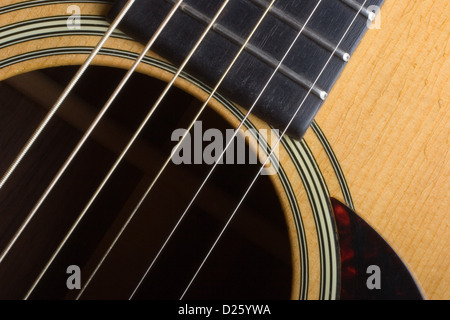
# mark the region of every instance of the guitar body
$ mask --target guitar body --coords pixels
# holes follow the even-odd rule
[[[450,29],[447,5],[428,0],[405,3],[387,0],[381,11],[381,28],[369,30],[334,87],[310,129],[301,142],[286,137],[281,145],[278,160],[282,169],[268,178],[273,188],[265,191],[276,195],[285,220],[291,260],[290,297],[294,299],[339,299],[339,280],[340,264],[336,229],[330,197],[339,199],[353,209],[387,241],[407,266],[427,299],[446,299],[450,298],[448,270],[449,266],[448,190],[449,94],[449,73],[448,44]],[[54,1],[46,5],[36,1],[3,0],[1,4],[0,27],[13,26],[23,21],[33,21],[27,33],[14,34],[7,40],[0,40],[0,80],[38,100],[26,87],[33,85],[41,92],[48,92],[48,85],[33,76],[24,79],[19,76],[38,70],[55,67],[81,65],[106,29],[103,19],[110,5],[103,1]],[[128,70],[144,46],[122,34],[116,33],[105,43],[105,49],[93,61],[94,65]],[[137,70],[141,74],[166,82],[170,81],[176,69],[156,54],[150,53]],[[210,102],[211,109],[235,129],[246,112],[223,97],[217,97]],[[70,31],[62,24],[68,17],[67,7],[75,3],[81,10],[82,17],[92,16],[95,23],[85,27],[78,31]],[[208,92],[195,80],[186,77],[176,80],[176,86],[202,102],[208,98]],[[37,271],[25,271],[27,280],[10,297],[22,297],[43,265],[37,262]],[[4,262],[10,265],[0,272],[0,281],[11,278],[11,271],[19,260],[13,257]],[[269,129],[267,124],[252,115],[246,123],[246,128]],[[75,127],[84,128],[69,112],[57,115]],[[116,148],[101,131],[96,137],[104,146],[117,152]],[[84,270],[92,271],[98,262],[97,258],[86,262]],[[252,148],[258,148],[258,142],[250,137],[248,141]],[[135,157],[135,165],[145,167],[145,161]],[[42,98],[42,104],[53,104],[52,100]],[[11,234],[11,230],[3,229],[4,238]],[[52,23],[48,17],[64,17]],[[269,139],[266,144],[273,145],[277,140]],[[142,193],[142,187],[136,187],[137,193]],[[75,298],[70,292],[65,298]],[[98,251],[107,247],[103,243]]]

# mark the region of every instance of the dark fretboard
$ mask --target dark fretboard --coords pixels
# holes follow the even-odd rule
[[[220,87],[219,92],[245,108],[251,107],[290,47],[300,30],[303,31],[276,74],[259,99],[252,112],[282,132],[303,102],[302,106],[288,130],[289,135],[299,138],[303,136],[367,28],[372,6],[381,6],[382,0],[322,0],[313,15],[310,15],[320,0],[277,0],[274,5],[229,73]],[[269,4],[269,0],[231,0],[219,19],[187,65],[186,71],[209,86],[214,87],[228,67],[236,54],[242,46]],[[154,46],[153,50],[176,65],[181,64],[223,2],[223,0],[185,0]],[[167,15],[176,0],[137,0],[130,12],[125,18],[120,28],[124,31],[143,43],[147,42]],[[116,0],[109,14],[111,20],[126,2],[126,0]]]

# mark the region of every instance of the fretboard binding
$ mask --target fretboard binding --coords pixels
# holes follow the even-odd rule
[[[343,3],[350,7],[356,11],[359,11],[361,7],[361,4],[354,0],[339,0]],[[371,21],[373,21],[375,17],[375,13],[371,11],[366,8],[362,8],[360,12],[361,16],[362,15]]]
[[[310,29],[305,27],[302,34],[322,47],[332,53],[332,52],[341,59],[345,62],[348,62],[350,58],[350,54],[346,52],[339,48],[336,49],[335,45],[324,37],[318,34]],[[298,31],[302,30],[303,24],[299,21],[293,17],[287,14],[281,10],[275,7],[270,8],[270,13],[284,23],[288,25],[295,30]],[[247,0],[258,6],[261,8],[266,9],[269,4],[266,0]]]
[[[317,86],[313,86],[313,83],[301,75],[284,65],[281,65],[278,70],[282,74],[294,82],[306,89],[311,89],[312,93],[322,100],[326,100],[328,93]],[[244,50],[271,67],[275,68],[279,65],[280,61],[274,58],[252,44],[248,43]],[[221,25],[216,23],[212,28],[215,32],[238,46],[243,47],[245,40],[228,29]],[[207,25],[210,23],[211,19],[188,4],[184,3],[179,7],[182,11],[198,21]],[[165,0],[168,2],[174,4],[177,0]]]

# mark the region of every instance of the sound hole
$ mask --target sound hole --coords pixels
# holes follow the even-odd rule
[[[145,75],[135,74],[56,186],[42,205],[0,266],[0,299],[22,299],[55,250],[80,214],[166,84]],[[187,127],[202,104],[180,89],[172,89],[138,139],[31,294],[31,299],[74,299],[80,291],[67,288],[67,266],[80,266],[82,286],[95,269],[175,145],[171,138],[174,129]],[[186,299],[289,299],[291,290],[291,269],[290,247],[285,220],[276,192],[268,176],[260,178],[187,294]],[[92,66],[79,84],[0,192],[0,249],[4,249],[30,212],[124,74],[124,70]],[[128,299],[211,167],[203,164],[170,164],[90,282],[81,299]],[[258,164],[220,165],[136,294],[135,299],[178,299],[259,168]],[[0,110],[0,174],[4,173],[76,71],[76,67],[61,67],[38,71],[18,76],[0,84],[1,105]],[[224,131],[231,126],[209,108],[201,118],[203,132],[213,127]]]

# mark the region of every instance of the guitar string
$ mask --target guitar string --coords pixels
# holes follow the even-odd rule
[[[155,264],[181,224],[193,204],[211,176],[216,167],[220,163],[229,147],[233,142],[235,138],[251,114],[256,105],[275,76],[306,27],[323,0],[319,0],[306,21],[294,39],[268,80],[252,105],[249,109],[238,127],[213,166],[197,191],[166,239],[138,284],[130,298],[132,299]],[[148,190],[138,204],[134,211],[137,212],[151,190]],[[153,181],[150,187],[151,189],[157,182]]]
[[[246,48],[255,33],[273,6],[276,0],[272,0],[255,26],[226,70],[214,88],[209,94],[207,98],[188,127],[188,128],[178,143],[172,150],[176,150],[180,147],[186,138],[189,132],[208,105],[211,100],[237,61],[241,54]],[[167,159],[149,187],[140,201],[133,211],[129,216],[120,230],[102,257],[94,270],[91,274],[77,297],[79,299],[91,282],[113,248],[131,221],[137,212],[143,201],[153,188],[154,185],[168,165],[173,157],[174,151],[173,151]],[[95,199],[91,199],[90,203],[85,208],[82,214],[89,210],[90,207]]]
[[[133,73],[170,20],[178,8],[184,0],[179,0],[159,28],[157,32],[153,35],[139,59],[134,62],[133,66],[127,73],[98,115],[93,123],[85,133],[82,138],[55,177],[52,182],[43,194],[27,218],[26,223],[21,226],[20,232],[14,241],[8,247],[8,252],[14,244],[14,243],[26,227],[53,189],[59,180],[89,137],[95,128],[114,101]],[[114,165],[112,171],[115,170],[143,129],[163,100],[176,81],[183,70],[207,35],[225,8],[228,4],[230,0],[225,0],[211,21],[187,56],[174,76],[144,119],[140,126]],[[27,293],[24,299],[28,299],[31,294],[62,247],[61,243],[56,250]],[[70,234],[63,239],[64,244],[70,235]],[[82,217],[78,217],[77,223],[80,221]],[[109,172],[108,177],[113,173]],[[101,191],[97,190],[96,193]]]
[[[71,80],[70,82],[45,117],[38,126],[37,128],[28,140],[22,149],[13,161],[4,174],[0,181],[0,191],[6,183],[23,160],[26,155],[52,119],[70,93],[76,85],[99,52],[105,43],[110,37],[134,3],[136,0],[129,0],[120,12],[99,42]]]
[[[40,134],[41,134],[53,117],[73,88],[77,83],[109,37],[122,20],[133,4],[135,0],[130,0],[122,10],[119,15],[115,20],[113,24],[99,42],[94,50],[90,55],[66,88],[44,120],[39,126],[20,153],[19,155],[8,170],[6,174],[2,179],[0,187],[3,186],[23,159]],[[28,224],[31,220],[33,215],[29,214],[0,255],[0,265],[4,259],[20,236]]]
[[[212,93],[208,99],[209,102],[209,99],[211,99],[214,93],[213,94]],[[180,4],[182,1],[183,0],[180,0]],[[208,103],[207,101],[206,104]],[[216,89],[217,91],[217,88]],[[175,147],[175,149],[176,149],[176,148]]]
[[[314,82],[311,86],[306,95],[300,104],[295,113],[288,123],[286,127],[280,136],[256,175],[239,202],[235,209],[226,223],[207,254],[195,273],[179,300],[183,300],[185,296],[215,248],[231,222],[244,201],[254,185],[270,159],[273,156],[274,152],[285,135],[290,126],[301,109],[306,100],[309,96],[313,88],[317,83],[321,77],[325,70],[328,65],[332,59],[337,49],[341,44],[347,35],[368,0],[364,0],[355,16],[346,30],[322,69]]]

